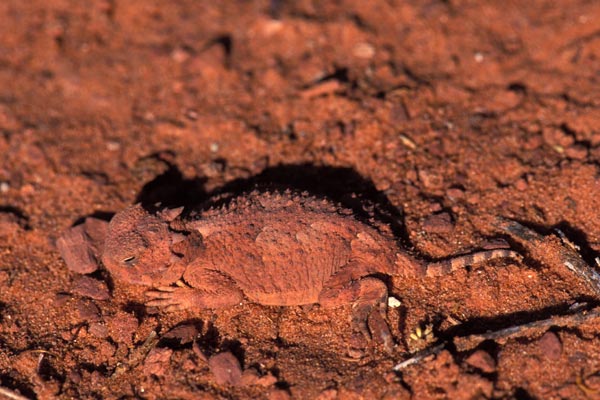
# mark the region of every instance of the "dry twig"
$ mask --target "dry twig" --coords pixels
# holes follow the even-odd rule
[[[0,387],[0,398],[12,400],[29,400],[28,398],[7,388],[4,387]]]
[[[579,325],[589,321],[600,317],[600,307],[589,310],[583,309],[579,307],[577,312],[570,314],[558,316],[554,316],[546,319],[532,321],[530,322],[480,334],[473,334],[465,336],[456,336],[448,340],[434,346],[421,351],[417,353],[410,358],[399,363],[392,369],[399,371],[409,366],[420,362],[428,356],[438,354],[452,341],[458,351],[467,351],[476,347],[482,342],[486,340],[506,340],[511,338],[527,336],[533,332],[542,328],[555,327],[563,327]]]
[[[132,350],[128,359],[126,362],[118,364],[110,378],[114,378],[122,374],[128,370],[135,367],[141,363],[152,349],[155,347],[159,340],[157,333],[155,331],[151,331],[149,335],[146,339],[142,345]]]

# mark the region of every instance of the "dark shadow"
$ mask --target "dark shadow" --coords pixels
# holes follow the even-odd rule
[[[229,352],[235,356],[239,362],[242,370],[246,369],[244,359],[245,361],[245,351],[240,341],[231,339],[225,339],[221,344],[219,353],[225,352]]]
[[[377,221],[390,226],[395,236],[408,244],[408,235],[404,228],[402,212],[390,202],[384,194],[376,189],[373,183],[350,168],[319,166],[304,164],[281,165],[267,168],[259,174],[249,178],[234,180],[211,192],[204,191],[205,178],[185,179],[176,166],[169,164],[168,170],[145,185],[135,200],[151,210],[157,202],[163,207],[175,207],[184,206],[188,209],[206,209],[212,206],[224,204],[239,195],[252,190],[266,191],[271,190],[282,190],[306,191],[317,197],[328,199],[352,210],[356,218],[362,222],[372,225]],[[217,196],[219,200],[215,202],[206,201]]]
[[[85,219],[90,217],[102,220],[108,222],[111,220],[115,213],[114,212],[102,211],[96,211],[92,213],[85,216],[83,216],[74,221],[74,222],[71,226],[73,227],[77,225],[82,224],[85,220]]]
[[[218,330],[211,321],[202,322],[206,325],[206,332],[197,339],[196,342],[201,351],[208,357],[212,355],[217,353],[217,350],[220,346],[221,340],[221,336]]]
[[[516,219],[512,220],[534,232],[528,232],[527,229],[523,230],[516,227],[510,230],[512,234],[516,236],[521,240],[530,241],[534,241],[544,236],[554,234],[560,237],[563,237],[575,245],[579,247],[578,252],[582,259],[593,269],[595,269],[596,263],[595,258],[598,257],[598,252],[593,249],[590,245],[590,241],[587,234],[583,231],[574,227],[564,220],[555,225],[550,227],[543,225]],[[513,249],[517,250],[522,254],[527,254],[528,252],[518,240],[511,237],[509,233],[501,234]],[[531,260],[533,264],[539,264],[538,260]]]
[[[110,375],[109,371],[106,365],[104,364],[98,365],[88,362],[83,362],[77,365],[82,370],[84,370],[90,373],[97,372],[102,376],[105,377],[109,377]]]
[[[0,205],[0,214],[8,214],[8,218],[14,220],[12,221],[16,223],[25,230],[31,230],[31,227],[29,223],[29,217],[20,209],[16,207],[8,205]]]
[[[284,0],[270,0],[269,2],[268,11],[268,15],[273,19],[279,19],[281,15],[283,3],[284,3]]]
[[[25,383],[19,382],[13,378],[8,374],[0,374],[0,385],[4,387],[13,391],[17,391],[20,395],[25,397],[29,399],[36,399],[38,398],[36,394],[31,385]]]
[[[514,399],[517,400],[536,400],[537,398],[533,396],[526,390],[522,388],[517,388],[514,393]]]
[[[332,200],[353,211],[355,217],[364,223],[372,224],[374,219],[389,225],[396,236],[407,241],[408,236],[404,228],[401,210],[394,206],[384,194],[375,188],[374,183],[358,174],[354,169],[341,167],[316,166],[311,164],[291,164],[266,168],[262,173],[248,179],[238,179],[228,183],[210,195],[230,193],[234,196],[240,193],[255,189],[261,190],[280,190],[289,189],[299,191],[306,191],[315,196]]]
[[[496,364],[497,362],[500,350],[500,345],[496,341],[492,340],[486,340],[481,343],[475,348],[470,350],[463,355],[462,359],[465,360],[470,356],[477,351],[482,350],[491,356]],[[467,367],[476,371],[481,375],[495,382],[498,378],[498,373],[496,369],[494,372],[486,372],[474,367]]]
[[[553,229],[556,233],[556,230],[562,232],[567,239],[579,247],[578,252],[586,263],[592,267],[596,265],[595,259],[599,254],[589,245],[590,241],[588,235],[583,231],[574,227],[565,221],[560,221]]]
[[[144,185],[136,198],[136,203],[141,203],[144,208],[153,208],[158,202],[163,207],[172,208],[182,206],[191,207],[206,200],[207,194],[204,189],[206,179],[202,178],[186,179],[175,165],[167,162],[168,169],[163,173]]]
[[[205,322],[200,319],[190,319],[182,322],[171,328],[171,329],[161,336],[158,346],[163,347],[168,347],[175,350],[185,348],[191,348],[194,342],[202,338],[202,332]]]
[[[65,383],[65,377],[59,373],[59,372],[49,361],[48,357],[45,357],[40,360],[38,367],[38,374],[43,380],[47,382],[52,381],[56,381],[61,383]]]
[[[221,46],[223,49],[225,57],[224,64],[225,68],[227,69],[231,68],[231,61],[233,50],[233,38],[231,35],[225,34],[216,37],[209,41],[200,51],[201,52],[205,51],[211,48],[216,45],[217,46]]]
[[[148,314],[146,308],[146,307],[143,303],[135,302],[127,302],[122,308],[122,310],[128,313],[133,313],[134,317],[135,316],[139,323],[141,323]]]
[[[453,338],[460,337],[464,337],[518,327],[518,326],[559,316],[564,316],[573,314],[571,307],[573,303],[584,304],[587,305],[579,310],[590,310],[600,305],[600,300],[587,297],[582,298],[575,298],[568,304],[563,304],[552,306],[537,310],[527,311],[521,311],[493,317],[488,317],[474,318],[443,331],[436,331],[436,336],[443,341],[447,341],[451,343]]]

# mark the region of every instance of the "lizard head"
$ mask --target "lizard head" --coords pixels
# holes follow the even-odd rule
[[[168,284],[173,282],[180,278],[189,259],[189,255],[184,253],[190,246],[184,245],[190,233],[184,232],[177,232],[170,229],[170,223],[181,214],[182,209],[170,209],[157,213],[152,213],[144,209],[139,203],[116,214],[109,223],[101,261],[114,278],[130,283],[152,286]]]

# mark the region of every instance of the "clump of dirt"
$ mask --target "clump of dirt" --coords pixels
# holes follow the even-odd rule
[[[600,390],[599,320],[595,260],[600,250],[600,221],[594,208],[600,194],[599,37],[600,4],[583,0],[564,2],[368,1],[283,1],[215,2],[10,0],[0,2],[0,268],[0,395],[28,398],[417,398],[595,398]],[[76,233],[83,242],[100,233],[93,225],[134,203],[194,206],[217,194],[225,197],[260,183],[289,186],[344,203],[362,220],[381,221],[405,249],[433,261],[488,248],[512,248],[524,259],[488,261],[438,277],[396,276],[385,281],[394,300],[386,315],[396,346],[392,354],[369,344],[361,358],[347,357],[352,338],[350,305],[334,309],[243,304],[216,311],[164,313],[145,306],[144,288],[115,281],[98,262],[98,248],[84,254],[85,263],[70,270],[60,256],[61,234],[85,221]]]

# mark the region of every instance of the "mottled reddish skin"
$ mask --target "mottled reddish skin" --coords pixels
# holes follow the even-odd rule
[[[350,211],[323,200],[309,196],[289,193],[265,193],[253,192],[235,199],[226,207],[202,212],[200,218],[181,219],[177,217],[178,210],[169,210],[153,215],[137,204],[117,214],[109,224],[102,260],[113,277],[128,282],[155,287],[147,293],[149,300],[146,305],[161,307],[168,311],[192,308],[218,308],[238,304],[244,299],[264,305],[291,306],[318,303],[327,308],[352,303],[355,327],[368,335],[367,323],[389,351],[394,344],[384,319],[387,297],[386,284],[370,275],[377,273],[388,274],[426,274],[429,268],[437,275],[471,263],[512,254],[504,250],[479,253],[475,255],[456,258],[447,262],[427,265],[411,257],[399,247],[393,237],[356,220]]]
[[[102,258],[104,265],[116,279],[158,288],[147,293],[150,299],[146,305],[162,307],[168,311],[190,308],[220,308],[240,303],[244,298],[260,304],[286,306],[318,303],[327,307],[356,302],[355,320],[361,331],[365,332],[367,319],[374,308],[385,311],[387,289],[383,282],[365,276],[379,272],[389,273],[397,272],[396,255],[398,249],[394,239],[356,220],[349,211],[313,197],[287,193],[275,194],[253,192],[245,196],[234,199],[226,208],[204,211],[199,219],[188,220],[174,219],[174,211],[150,214],[137,204],[117,214],[109,225]],[[387,347],[391,347],[391,338],[387,329],[381,335]],[[419,263],[407,267],[419,269]]]

